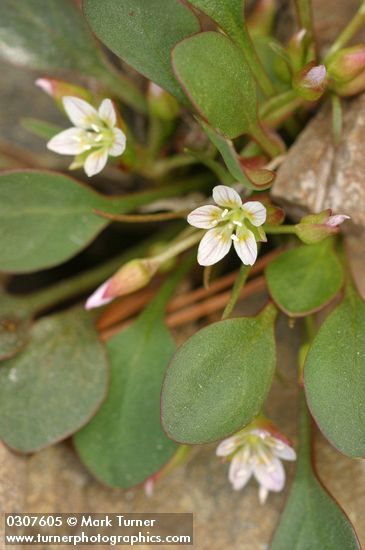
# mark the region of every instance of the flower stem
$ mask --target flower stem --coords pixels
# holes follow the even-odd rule
[[[265,233],[272,234],[296,234],[295,225],[278,225],[276,226],[263,226]]]
[[[272,159],[282,153],[282,149],[277,141],[273,138],[261,127],[259,123],[249,131],[253,138]]]
[[[142,223],[153,222],[168,221],[176,219],[186,218],[186,217],[192,209],[187,210],[149,214],[114,214],[106,212],[99,210],[94,210],[95,213],[100,216],[107,219],[118,222],[133,223]]]
[[[43,290],[31,294],[22,298],[26,307],[30,312],[35,313],[46,309],[55,305],[66,301],[93,289],[113,274],[120,266],[120,265],[133,258],[148,251],[149,247],[159,240],[169,239],[176,234],[176,227],[153,235],[148,239],[113,258],[97,267],[55,284]]]
[[[147,103],[146,99],[140,90],[125,76],[113,66],[110,62],[103,58],[103,64],[92,75],[99,79],[103,86],[104,86],[114,94],[122,101],[140,113],[147,114]]]
[[[365,23],[365,1],[362,0],[361,4],[357,12],[336,40],[332,45],[327,54],[325,60],[326,61],[335,53],[346,45],[350,40]]]
[[[194,232],[194,233],[185,238],[174,243],[168,248],[164,251],[153,258],[159,263],[162,264],[171,259],[175,257],[181,253],[195,245],[202,237],[204,235],[204,231]]]
[[[227,319],[231,314],[240,296],[243,287],[247,279],[250,272],[251,266],[242,265],[238,275],[233,286],[231,295],[222,315],[222,320]]]
[[[299,24],[301,29],[305,29],[308,33],[310,37],[313,37],[314,33],[313,19],[312,10],[311,0],[295,0],[296,8]]]
[[[305,103],[304,99],[298,96],[294,90],[288,90],[290,91],[283,92],[269,99],[262,104],[259,109],[259,113],[260,119],[264,121],[265,125],[274,128],[278,126],[283,120],[285,120],[295,112],[299,107]]]
[[[307,476],[308,471],[312,472],[312,465],[311,461],[312,449],[312,421],[306,402],[303,389],[302,391],[301,389],[299,399],[299,419],[300,423],[299,438],[299,449],[297,467],[297,477],[301,475]]]

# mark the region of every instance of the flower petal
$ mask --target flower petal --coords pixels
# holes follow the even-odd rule
[[[273,446],[273,450],[276,456],[279,458],[286,460],[292,461],[296,460],[296,453],[293,447],[276,438],[275,437],[275,442]]]
[[[258,201],[250,201],[243,204],[242,207],[243,212],[245,213],[247,218],[253,225],[258,227],[265,223],[267,214],[266,209],[264,205]]]
[[[259,485],[259,500],[261,505],[265,504],[266,501],[269,493],[265,486]]]
[[[244,265],[252,265],[255,263],[257,256],[257,245],[256,240],[254,235],[251,231],[246,228],[239,228],[234,236],[234,247],[239,257]]]
[[[238,448],[236,447],[240,444],[240,440],[237,436],[233,436],[221,441],[216,450],[216,455],[221,457],[225,457],[230,455]]]
[[[105,305],[113,300],[113,298],[104,298],[110,281],[109,279],[101,285],[87,300],[85,304],[85,309],[88,310]]]
[[[216,226],[221,219],[222,209],[216,206],[212,205],[205,205],[195,209],[188,215],[187,220],[189,224],[195,227],[205,229],[210,229]]]
[[[89,145],[87,143],[87,138],[85,130],[78,128],[71,128],[61,132],[53,137],[47,144],[48,149],[59,154],[70,155],[78,155],[85,151],[89,149]]]
[[[325,223],[326,226],[331,227],[336,227],[342,224],[345,220],[350,219],[350,216],[341,214],[336,214],[338,215],[333,215],[328,218]]]
[[[121,129],[117,128],[114,128],[113,131],[114,140],[112,145],[109,150],[109,155],[117,157],[118,156],[122,155],[125,150],[126,146],[126,137],[124,133]]]
[[[269,491],[279,492],[283,489],[285,482],[285,471],[283,466],[280,460],[277,457],[273,456],[265,462],[259,458],[254,462],[253,467],[253,473],[259,484],[266,488]]]
[[[90,128],[92,124],[97,122],[99,119],[98,114],[94,107],[84,100],[76,97],[70,96],[63,96],[63,105],[67,115],[71,121],[76,127],[85,129]]]
[[[101,120],[110,127],[114,127],[116,123],[116,114],[114,106],[111,100],[109,99],[104,99],[100,105],[99,110],[98,108],[98,113]]]
[[[232,244],[231,235],[231,230],[227,230],[224,228],[215,228],[210,230],[203,236],[198,249],[198,263],[203,266],[209,266],[215,264],[228,254]]]
[[[102,171],[105,166],[107,162],[108,156],[108,151],[104,149],[101,149],[91,153],[87,158],[84,165],[84,169],[86,174],[90,177]]]
[[[234,490],[239,490],[243,488],[248,482],[253,472],[252,464],[248,460],[249,455],[245,448],[234,456],[230,464],[229,473],[229,480],[232,484]]]
[[[214,201],[220,206],[227,208],[233,208],[242,206],[242,201],[239,195],[235,190],[230,187],[224,185],[215,186],[212,193]]]

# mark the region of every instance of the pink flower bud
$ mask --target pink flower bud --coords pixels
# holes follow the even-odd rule
[[[159,260],[152,258],[150,259],[135,259],[128,262],[123,266],[109,279],[98,288],[89,298],[86,303],[85,308],[90,309],[105,305],[118,296],[126,295],[136,291],[147,285],[160,266]]]
[[[295,226],[295,231],[298,237],[306,244],[315,244],[340,231],[340,225],[351,216],[343,215],[344,214],[332,215],[332,210],[328,209],[318,214],[305,216],[300,223]]]
[[[80,86],[75,85],[61,80],[50,78],[44,77],[36,80],[35,84],[55,100],[59,107],[63,110],[63,104],[62,100],[64,96],[70,96],[80,98],[92,104],[92,96],[90,92],[86,89]]]
[[[295,33],[288,42],[286,50],[288,55],[291,62],[292,69],[296,72],[300,71],[306,63],[307,63],[315,57],[313,45],[311,41],[307,31],[305,29],[301,29],[301,30]]]
[[[365,70],[365,46],[363,44],[343,49],[337,52],[332,56],[327,64],[328,75],[340,83],[343,83],[353,79]]]
[[[301,97],[309,101],[317,101],[323,94],[327,84],[327,71],[324,65],[315,66],[313,61],[308,64],[300,71],[295,76],[293,80],[293,87]]]
[[[333,215],[329,217],[325,223],[326,226],[329,227],[337,227],[342,224],[345,220],[350,219],[350,216],[342,214],[337,214],[339,215]]]

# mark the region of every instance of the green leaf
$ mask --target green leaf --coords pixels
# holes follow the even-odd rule
[[[31,332],[31,340],[25,350],[3,364],[0,369],[0,435],[8,446],[21,452],[33,452],[63,439],[84,425],[95,412],[105,396],[108,378],[106,357],[90,315],[82,310],[74,310],[41,319],[34,326]]]
[[[189,0],[189,3],[210,17],[224,32],[232,37],[241,37],[244,29],[244,0]]]
[[[108,354],[111,365],[111,377],[110,390],[106,401],[91,422],[75,435],[74,439],[77,450],[86,467],[99,479],[110,485],[127,488],[140,483],[157,471],[172,457],[177,447],[163,432],[160,422],[160,391],[165,370],[176,347],[164,323],[164,307],[182,273],[178,273],[166,283],[155,299],[142,314],[135,323],[112,338],[107,345]]]
[[[295,479],[283,514],[270,546],[270,550],[285,550],[289,549],[304,550],[356,550],[360,548],[356,535],[350,522],[341,509],[321,485],[312,469],[311,460],[310,435],[310,419],[305,407],[304,398],[302,398],[301,440],[300,451]]]
[[[2,0],[0,4],[0,55],[12,63],[43,71],[54,70],[69,70],[93,73],[95,67],[99,67],[101,63],[101,56],[85,22],[80,12],[71,0]]]
[[[205,32],[186,39],[178,44],[173,51],[172,58],[175,73],[181,84],[199,113],[216,129],[229,138],[233,138],[245,133],[248,133],[257,126],[256,99],[256,86],[251,72],[240,50],[225,36],[216,32]]]
[[[343,281],[343,271],[339,260],[334,250],[332,240],[327,239],[317,244],[300,246],[283,253],[266,268],[266,277],[270,293],[278,307],[291,317],[300,317],[319,310],[334,298],[341,288]]]
[[[215,131],[212,127],[201,120],[198,120],[200,124],[212,142],[220,153],[230,173],[233,177],[235,181],[239,182],[249,189],[256,190],[264,190],[270,187],[275,176],[272,171],[265,169],[260,169],[253,171],[246,170],[242,161],[236,151],[233,142]]]
[[[310,349],[305,366],[305,385],[308,404],[320,428],[333,445],[342,452],[352,457],[365,457],[365,451],[365,331],[365,304],[355,290],[349,287],[342,303],[330,314],[321,327]]]
[[[170,59],[171,50],[178,42],[200,30],[198,21],[194,14],[177,0],[121,0],[84,0],[84,9],[86,17],[98,38],[107,45],[109,49],[138,71],[170,92],[180,100],[184,101],[184,95],[173,74]]]
[[[258,317],[230,319],[209,325],[192,336],[176,353],[167,372],[162,391],[162,422],[165,430],[173,440],[189,444],[205,443],[223,438],[250,422],[260,411],[270,388],[275,366],[274,320],[276,316],[276,308],[270,304]]]
[[[118,197],[108,198],[97,193],[67,176],[51,172],[27,170],[3,173],[0,177],[0,238],[2,245],[0,260],[0,271],[23,273],[46,268],[62,263],[86,247],[111,221],[94,214],[94,209],[115,213],[124,213],[160,197],[173,196],[186,188],[186,183],[182,182],[165,188]]]
[[[29,334],[31,325],[31,315],[23,300],[6,294],[0,294],[0,361],[10,358],[20,351],[26,344],[29,338]]]

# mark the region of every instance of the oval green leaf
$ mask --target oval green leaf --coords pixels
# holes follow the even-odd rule
[[[341,509],[323,487],[316,476],[311,464],[310,425],[310,419],[305,409],[304,399],[302,399],[301,441],[299,457],[295,479],[281,519],[270,546],[270,550],[359,550],[360,546],[352,525]]]
[[[162,391],[162,423],[168,435],[176,441],[191,444],[205,443],[223,438],[250,422],[259,412],[270,388],[275,366],[274,320],[276,316],[276,308],[271,304],[258,317],[230,319],[213,324],[199,331],[180,347],[173,359],[167,372]]]
[[[102,42],[119,57],[146,77],[160,85],[179,99],[184,101],[184,95],[172,71],[170,58],[171,50],[179,41],[199,31],[200,27],[197,19],[194,14],[177,0],[114,0],[84,0],[84,9],[86,17],[95,33]]]
[[[106,199],[72,179],[62,175],[48,172],[28,171],[6,173],[0,176],[0,237],[2,244],[0,260],[0,270],[10,272],[29,272],[59,264],[71,257],[86,246],[109,222],[94,214],[92,209],[105,207]]]
[[[355,290],[349,287],[342,303],[330,314],[321,327],[309,351],[306,362],[304,372],[306,395],[310,409],[320,428],[333,445],[346,455],[353,457],[365,457],[365,451],[365,304]]]
[[[266,270],[266,278],[270,294],[275,302],[282,311],[292,317],[300,317],[319,310],[335,297],[343,285],[343,271],[339,260],[336,254],[331,240],[328,239],[317,244],[300,246],[285,252],[269,265]]]
[[[147,308],[135,323],[112,338],[107,345],[108,355],[111,366],[111,376],[110,389],[107,399],[91,422],[75,435],[74,439],[76,448],[82,461],[94,476],[111,486],[127,488],[139,484],[160,469],[170,459],[177,449],[176,445],[167,438],[161,427],[160,420],[160,391],[165,370],[176,348],[174,343],[164,323],[164,307],[176,283],[176,277],[168,281],[154,301]]]
[[[178,79],[199,113],[216,129],[231,139],[248,132],[257,125],[256,100],[256,85],[250,69],[241,52],[230,39],[217,32],[205,32],[186,39],[176,46],[172,54],[173,68]]]
[[[77,430],[88,421],[98,408],[106,393],[108,378],[108,369],[105,352],[100,342],[90,315],[82,310],[75,310],[53,316],[43,318],[34,325],[31,334],[31,340],[26,349],[15,357],[3,363],[0,369],[0,436],[9,447],[22,452],[33,452],[63,439]]]
[[[93,209],[115,213],[123,213],[162,196],[172,196],[186,189],[186,182],[146,192],[110,198],[100,195],[84,185],[66,176],[51,172],[27,170],[3,173],[0,177],[0,239],[2,244],[0,259],[0,271],[16,273],[25,273],[51,267],[67,260],[83,249],[111,222],[95,214]]]

